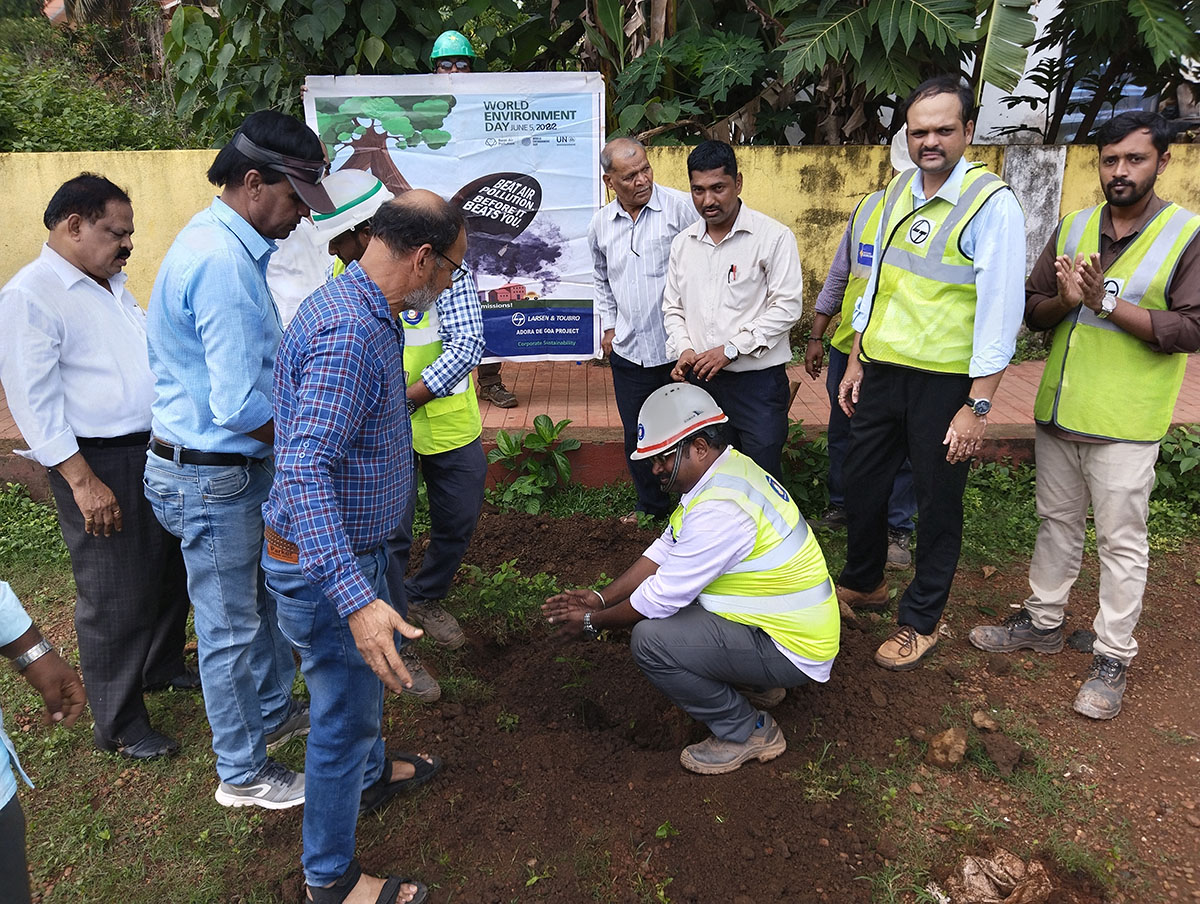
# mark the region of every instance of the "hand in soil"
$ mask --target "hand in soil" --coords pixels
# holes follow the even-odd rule
[[[548,598],[541,608],[549,624],[558,629],[561,634],[570,637],[581,636],[583,628],[583,617],[585,613],[602,609],[598,596],[592,591],[585,588],[578,588],[560,593]]]

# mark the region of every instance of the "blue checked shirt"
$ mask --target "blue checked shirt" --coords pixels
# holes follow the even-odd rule
[[[319,288],[302,303],[284,336],[275,365],[275,480],[262,512],[267,525],[299,547],[299,562],[307,580],[336,605],[339,616],[345,617],[376,599],[371,585],[359,570],[355,556],[377,548],[398,526],[413,483],[411,426],[406,407],[402,330],[377,287],[354,262],[343,275]]]
[[[0,646],[4,646],[16,640],[30,628],[32,622],[8,584],[0,580]],[[23,780],[32,787],[32,783],[21,768],[13,744],[3,728],[2,714],[0,714],[0,808],[6,805],[16,793],[17,784],[13,774],[13,768],[17,771]]]
[[[440,294],[436,303],[440,337],[443,345],[441,354],[422,371],[421,376],[426,386],[434,396],[447,397],[456,385],[479,363],[484,349],[483,320],[477,287],[473,275],[468,271],[465,276]]]

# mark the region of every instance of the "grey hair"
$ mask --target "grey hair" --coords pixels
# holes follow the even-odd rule
[[[611,172],[614,159],[614,149],[628,147],[628,152],[623,156],[630,156],[640,149],[645,152],[645,146],[635,138],[627,137],[619,137],[611,140],[605,144],[600,154],[600,162],[603,172],[607,173]]]

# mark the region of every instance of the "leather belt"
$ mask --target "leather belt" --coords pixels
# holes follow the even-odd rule
[[[252,458],[241,454],[195,451],[161,441],[156,437],[150,440],[149,449],[158,457],[174,462],[177,454],[179,463],[192,465],[249,466],[260,462],[264,459]]]
[[[152,437],[149,431],[142,431],[121,436],[113,437],[76,437],[77,446],[93,448],[118,447],[133,447],[138,446],[145,447]]]
[[[295,565],[299,564],[298,548],[296,544],[283,538],[268,525],[264,524],[264,537],[266,541],[267,555],[277,561]]]

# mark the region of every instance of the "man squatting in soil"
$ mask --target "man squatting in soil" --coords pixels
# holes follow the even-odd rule
[[[683,494],[666,530],[627,571],[602,590],[572,589],[548,598],[542,608],[548,622],[569,636],[595,637],[603,629],[633,626],[631,654],[648,679],[674,703],[711,728],[712,737],[683,749],[680,759],[685,768],[705,775],[731,772],[750,759],[769,761],[786,751],[786,738],[765,709],[782,701],[788,687],[827,681],[841,640],[838,602],[820,546],[784,487],[747,456],[730,447],[724,435],[728,417],[705,390],[686,382],[656,389],[640,409],[636,458],[649,460],[666,493],[676,489]]]
[[[1128,666],[1139,650],[1133,635],[1140,615],[1148,562],[1147,516],[1160,440],[1169,428],[1189,353],[1200,347],[1200,217],[1155,195],[1153,184],[1169,163],[1170,126],[1158,113],[1135,111],[1116,116],[1097,131],[1099,177],[1107,203],[1067,214],[1049,241],[1027,280],[1025,316],[1030,329],[1054,329],[1052,346],[1035,399],[1038,533],[1029,571],[1030,594],[1022,608],[998,626],[978,626],[968,634],[972,645],[991,652],[1061,652],[1065,606],[1080,568],[1089,499],[1093,511],[1101,569],[1092,666],[1074,701],[1074,710],[1093,719],[1112,719],[1120,712]]]
[[[429,538],[419,571],[406,580],[416,502],[415,480],[403,519],[388,540],[388,586],[392,605],[440,646],[456,650],[467,641],[456,619],[441,606],[473,536],[483,504],[487,462],[482,446],[480,408],[472,387],[471,372],[481,358],[484,346],[483,319],[475,279],[468,268],[455,272],[452,287],[441,293],[430,311],[405,310],[399,318],[405,334],[404,361],[408,381],[407,400],[412,428],[414,465],[420,468],[426,485],[430,523]],[[344,168],[328,176],[322,183],[337,206],[333,214],[313,214],[314,233],[338,259],[331,270],[335,277],[363,255],[371,239],[371,216],[394,195],[373,175],[361,170]],[[412,644],[406,644],[400,652],[413,683],[403,693],[428,704],[441,698],[440,684],[422,665]]]
[[[359,261],[304,300],[284,336],[274,371],[276,477],[263,510],[265,539],[261,560],[268,588],[276,599],[280,629],[298,652],[312,702],[305,766],[307,789],[303,826],[303,863],[309,900],[322,904],[426,901],[428,891],[421,883],[393,876],[383,879],[364,875],[354,857],[356,824],[361,812],[383,806],[392,797],[427,781],[441,766],[437,758],[386,753],[381,733],[384,685],[398,693],[411,680],[394,642],[396,632],[409,639],[421,636],[387,601],[387,539],[409,504],[414,473],[404,365],[404,331],[396,319],[402,310],[428,311],[460,270],[467,242],[462,212],[429,191],[415,190],[379,208],[372,220],[372,237]]]

